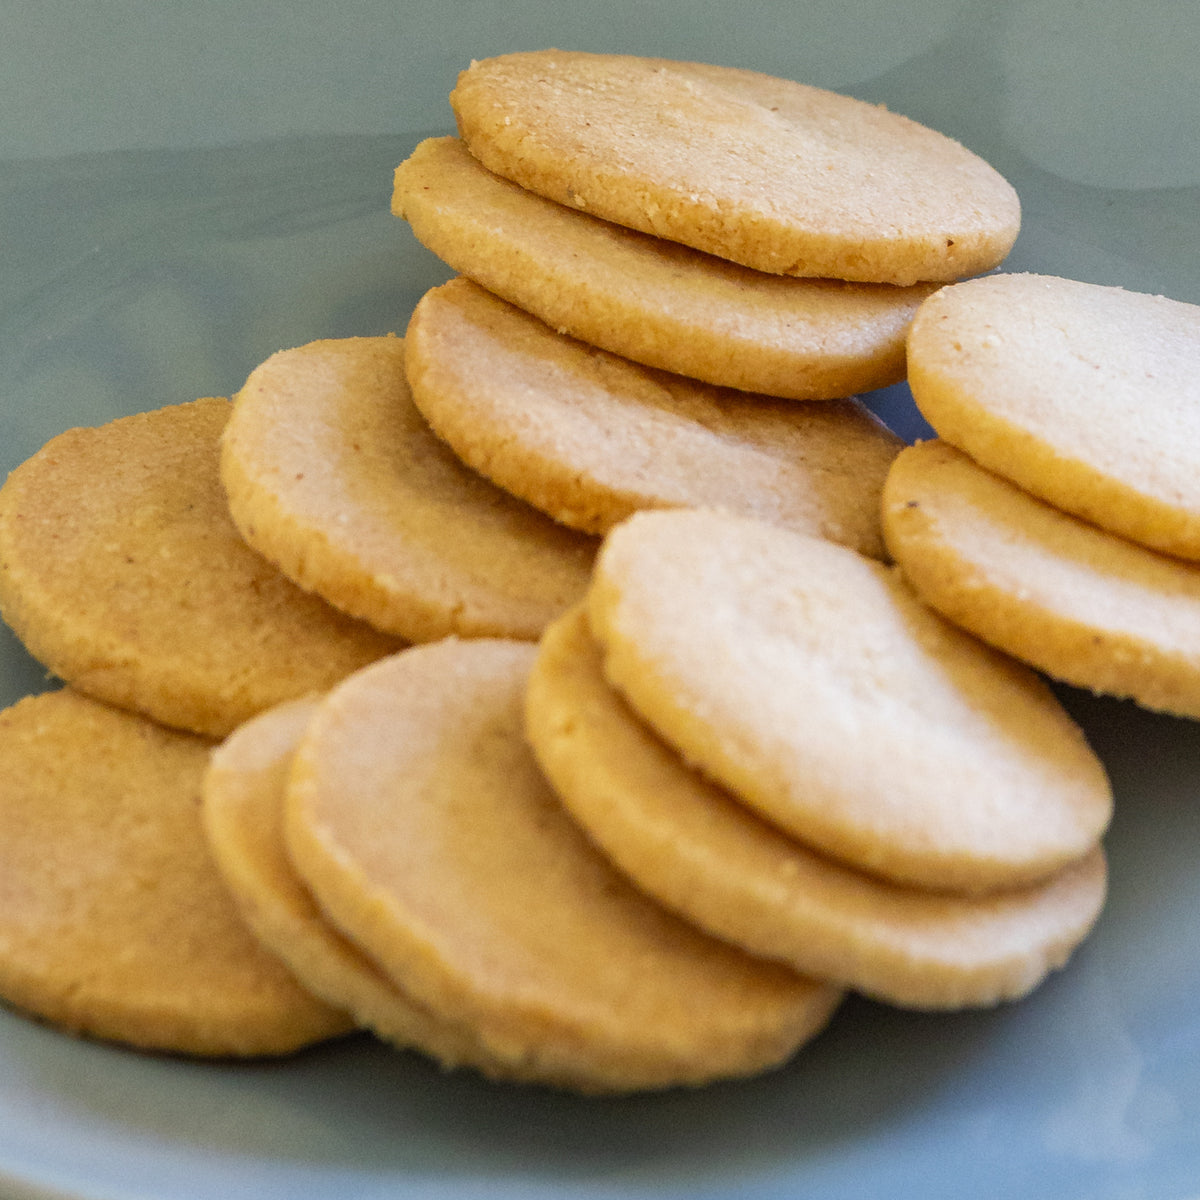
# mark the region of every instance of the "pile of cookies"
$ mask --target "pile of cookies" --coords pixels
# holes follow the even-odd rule
[[[900,378],[908,329],[969,283],[937,287],[1000,262],[1015,236],[1020,213],[1009,185],[957,143],[876,107],[746,71],[547,51],[473,63],[451,96],[462,138],[424,142],[396,172],[394,210],[462,276],[422,298],[403,337],[349,338],[280,351],[253,371],[233,400],[207,399],[60,435],[14,472],[0,491],[0,610],[33,653],[69,685],[1,713],[0,996],[64,1027],[155,1049],[214,1055],[276,1054],[354,1028],[490,1076],[598,1092],[664,1087],[756,1072],[784,1061],[826,1024],[847,988],[899,1005],[947,1009],[1018,998],[1065,961],[1099,916],[1106,885],[1102,838],[1113,804],[1104,769],[1039,675],[918,600],[895,515],[925,506],[889,499],[886,546],[880,507],[911,453],[848,393]]]
[[[1014,274],[985,277],[947,287],[923,304],[909,338],[909,380],[915,401],[939,438],[904,450],[889,473],[883,522],[889,550],[925,601],[982,639],[1066,682],[1181,716],[1200,717],[1200,316],[1200,307],[1165,298],[1053,277]]]

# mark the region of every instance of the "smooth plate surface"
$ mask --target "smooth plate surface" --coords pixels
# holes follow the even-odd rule
[[[1200,21],[1195,0],[1014,0],[832,0],[572,6],[520,0],[504,5],[263,3],[46,0],[6,14],[0,67],[0,468],[6,471],[63,428],[236,388],[271,351],[321,337],[401,331],[418,297],[449,274],[387,213],[392,169],[420,137],[453,129],[445,93],[472,56],[552,45],[702,59],[769,71],[880,102],[963,140],[1015,183],[1024,203],[1024,230],[1007,265],[1200,301],[1196,224],[1200,209],[1200,87],[1194,52]],[[1096,933],[1064,971],[1019,1005],[967,1015],[917,1015],[851,1001],[824,1036],[778,1074],[690,1093],[595,1101],[487,1085],[354,1038],[277,1064],[235,1065],[180,1062],[77,1041],[0,1010],[0,1195],[6,1200],[273,1200],[540,1197],[994,1197],[1182,1200],[1200,1195],[1200,741],[1196,726],[1064,690],[1113,776],[1118,814],[1109,839],[1112,896]],[[5,703],[47,685],[42,671],[0,632],[0,685]],[[908,435],[921,429],[903,385],[875,398],[881,411]]]

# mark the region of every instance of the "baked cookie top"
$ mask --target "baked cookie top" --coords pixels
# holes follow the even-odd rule
[[[468,465],[562,523],[598,534],[642,508],[719,506],[847,544],[878,557],[883,555],[878,513],[883,479],[902,443],[859,402],[847,400],[798,404],[716,387],[635,364],[559,334],[535,318],[461,277],[426,294],[416,307],[406,334],[406,367],[414,401],[432,427]]]
[[[1105,862],[1099,846],[1046,881],[1027,888],[975,897],[903,887],[840,865],[781,833],[689,766],[642,722],[604,680],[602,656],[580,607],[552,624],[542,639],[527,693],[526,729],[534,754],[567,808],[604,852],[645,891],[716,935],[819,978],[827,978],[890,1003],[931,1009],[984,1005],[1025,994],[1066,958],[1096,920],[1105,896]]]
[[[799,400],[838,398],[892,384],[904,376],[904,338],[917,306],[934,285],[897,286],[771,275],[597,218],[548,200],[486,170],[457,138],[424,140],[396,170],[392,210],[407,220],[418,239],[453,268],[560,331],[643,364],[729,387]]]
[[[13,471],[0,491],[0,612],[37,659],[80,690],[178,727],[220,737],[253,714],[285,699],[326,688],[356,668],[398,648],[400,642],[348,617],[296,586],[246,545],[231,522],[218,476],[219,438],[231,411],[228,400],[209,398],[118,419],[101,427],[67,430]]]
[[[292,857],[326,911],[406,991],[444,1017],[476,1029],[492,1053],[540,1080],[595,1092],[661,1087],[759,1071],[780,1061],[825,1023],[840,993],[708,937],[649,901],[614,870],[566,815],[544,781],[524,741],[521,704],[535,649],[530,643],[444,640],[410,649],[331,692],[299,745],[289,786],[288,839]]]
[[[651,58],[546,50],[504,55],[475,62],[461,74],[450,97],[462,139],[486,168],[559,203],[771,273],[907,284],[955,279],[994,267],[1005,257],[1017,234],[1021,214],[1015,191],[994,169],[954,140],[884,108],[824,90],[740,69]]]
[[[198,815],[201,785],[211,742],[160,726],[67,689],[24,699],[0,714],[0,929],[0,992],[6,1000],[70,1031],[162,1051],[211,1056],[280,1054],[347,1030],[345,1015],[313,999],[247,930],[209,855]]]
[[[1057,678],[1094,691],[1132,698],[1147,707],[1200,718],[1200,565],[1159,554],[1056,509],[980,466],[948,444],[934,440],[905,449],[896,461],[885,487],[884,518],[889,550],[923,600],[981,638]]]
[[[917,406],[939,435],[982,464],[1060,508],[1155,549],[1187,558],[1200,558],[1200,306],[1117,288],[1034,274],[1001,274],[961,283],[937,292],[922,305],[909,338],[909,380]]]
[[[636,514],[607,536],[587,598],[591,628],[604,650],[604,674],[651,726],[686,758],[772,822],[827,855],[902,883],[969,892],[1021,885],[1045,877],[1091,850],[1107,825],[1113,801],[1104,768],[1052,693],[1033,671],[961,631],[924,605],[897,572],[831,543],[728,514],[684,510]]]
[[[347,612],[414,642],[448,635],[536,638],[546,623],[582,595],[596,548],[594,540],[566,529],[469,470],[430,430],[412,402],[404,371],[404,344],[398,337],[323,340],[275,354],[253,371],[239,394],[222,444],[221,475],[232,516],[247,541],[291,577]]]
[[[203,784],[202,820],[206,838],[216,864],[250,928],[269,949],[281,959],[310,992],[352,1015],[356,1022],[397,1047],[419,1049],[448,1067],[469,1063],[493,1074],[502,1074],[469,1031],[440,1020],[401,991],[355,944],[331,925],[296,872],[286,851],[283,814],[285,794],[294,752],[319,705],[319,697],[309,697],[279,705],[249,720],[213,750]]]

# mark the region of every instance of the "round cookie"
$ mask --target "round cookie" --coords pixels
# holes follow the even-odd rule
[[[582,595],[596,548],[593,540],[560,526],[467,469],[430,430],[413,405],[405,377],[403,339],[384,337],[320,341],[277,353],[253,371],[239,394],[222,446],[221,473],[233,518],[246,540],[300,584],[377,627],[413,641],[433,640],[449,634],[536,639],[542,627]]]
[[[0,715],[0,996],[20,1008],[73,1032],[155,1050],[209,1056],[249,1056],[287,1053],[348,1029],[346,1016],[312,998],[246,928],[208,853],[199,819],[200,788],[211,744],[67,690],[25,698]]]
[[[599,855],[562,809],[541,776],[523,738],[522,700],[535,646],[515,642],[449,640],[415,648],[355,676],[327,697],[296,752],[289,789],[286,827],[291,857],[326,911],[402,988],[439,1015],[475,1029],[490,1052],[529,1078],[590,1091],[620,1091],[688,1084],[763,1070],[780,1062],[825,1024],[841,993],[709,938],[638,893]]]
[[[1161,297],[1048,276],[1012,274],[967,281],[936,293],[922,305],[909,338],[909,379],[916,404],[937,433],[980,463],[1057,507],[1155,549],[1185,558],[1200,559],[1200,307]]]
[[[1082,734],[1036,673],[964,633],[925,606],[896,572],[835,544],[726,514],[683,510],[636,514],[608,535],[587,597],[591,629],[603,647],[605,676],[655,730],[694,764],[770,821],[829,856],[902,883],[969,893],[1018,886],[1046,877],[1091,850],[1107,826],[1112,802],[1107,776]]]
[[[1006,256],[1020,227],[1017,193],[996,171],[957,142],[887,109],[813,87],[735,68],[649,58],[544,50],[478,60],[462,73],[450,97],[462,138],[485,167],[542,196],[606,219],[771,273],[901,284],[951,280],[992,268]]]
[[[863,406],[850,400],[796,404],[724,389],[645,368],[560,335],[535,318],[461,277],[426,294],[415,308],[406,337],[406,366],[414,401],[434,430],[465,463],[562,523],[600,534],[640,508],[718,506],[844,543],[879,558],[883,555],[878,513],[883,480],[902,442]]]
[[[885,488],[884,518],[889,549],[921,598],[960,626],[1056,678],[1097,692],[1132,698],[1146,707],[1200,719],[1200,566],[1160,554],[1102,530],[1041,501],[981,467],[945,442],[928,441],[901,452]]]
[[[329,923],[295,871],[286,852],[283,817],[285,791],[294,751],[319,705],[318,698],[304,698],[275,707],[245,723],[213,751],[204,781],[202,819],[212,855],[252,931],[280,958],[311,993],[352,1014],[356,1022],[397,1047],[419,1049],[447,1067],[470,1064],[492,1076],[505,1077],[505,1065],[492,1060],[469,1031],[439,1020],[401,991],[373,962]]]
[[[164,723],[220,737],[253,714],[283,700],[327,687],[357,668],[398,648],[398,643],[302,591],[246,546],[230,519],[218,477],[218,442],[231,409],[228,400],[208,398],[119,419],[98,428],[75,428],[56,437],[11,473],[0,492],[0,611],[33,655],[57,675],[102,700],[144,713]]]
[[[455,137],[424,140],[396,171],[391,210],[408,221],[417,239],[456,270],[562,332],[637,362],[722,386],[798,400],[833,399],[886,386],[904,377],[904,338],[917,306],[934,285],[920,284],[908,287],[770,275],[599,219],[536,195],[486,170]]]
[[[989,1004],[1024,995],[1065,960],[1091,928],[1102,907],[1106,888],[1105,858],[1099,846],[1040,885],[974,898],[902,887],[840,865],[779,832],[692,769],[642,723],[604,680],[601,655],[580,608],[555,621],[542,639],[527,693],[526,728],[535,756],[566,806],[602,850],[646,892],[702,927],[757,954],[780,959],[806,974],[831,980],[890,1003],[923,1008],[956,1008]]]

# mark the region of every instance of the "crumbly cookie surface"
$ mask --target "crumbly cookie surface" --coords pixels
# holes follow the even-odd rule
[[[798,400],[839,398],[895,383],[904,375],[904,337],[918,305],[934,285],[897,286],[771,275],[588,215],[541,197],[486,170],[456,138],[423,141],[395,173],[392,211],[407,220],[418,239],[456,270],[561,331],[631,360],[722,386]]]
[[[840,865],[779,832],[690,767],[637,717],[604,680],[601,653],[587,627],[586,614],[578,608],[554,623],[542,639],[527,693],[526,726],[532,749],[563,802],[601,848],[645,891],[716,935],[819,978],[830,979],[890,1003],[925,1008],[950,1008],[989,1004],[1023,995],[1063,962],[1091,928],[1104,902],[1105,856],[1098,847],[1042,884],[978,898],[898,886]]]
[[[246,540],[293,578],[347,612],[411,641],[433,640],[446,635],[537,637],[543,626],[582,594],[595,550],[594,540],[562,527],[466,468],[434,435],[412,403],[404,371],[404,345],[398,337],[331,339],[280,352],[255,369],[235,399],[234,412],[222,444],[221,475],[234,519]]]
[[[924,280],[947,281],[992,268],[1004,258],[1018,232],[1020,213],[1015,191],[994,169],[953,140],[885,109],[827,91],[739,69],[638,57],[544,50],[479,60],[461,74],[451,96],[460,134],[474,155],[491,171],[562,204],[771,273],[909,284]]]
[[[0,983],[4,999],[71,1031],[155,1050],[210,1056],[281,1054],[346,1030],[345,1018],[305,992],[276,958],[264,951],[243,922],[208,853],[199,818],[200,789],[211,745],[208,740],[162,727],[69,690],[28,697],[0,714]]]
[[[1060,511],[983,468],[944,442],[930,441],[905,449],[894,464],[884,492],[884,521],[890,552],[923,599],[956,623],[1058,679],[1101,693],[1133,698],[1147,707],[1200,718],[1200,566],[1155,552]]]
[[[938,435],[992,470],[1060,508],[1165,553],[1200,559],[1200,306],[1117,288],[1034,274],[1000,274],[963,282],[935,293],[920,308],[909,337],[909,379],[915,402]]]
[[[331,916],[409,993],[444,1017],[477,1029],[491,1053],[531,1077],[593,1092],[669,1086],[758,1071],[781,1061],[825,1023],[840,993],[709,938],[637,893],[591,846],[551,794],[523,739],[522,698],[535,649],[529,644],[476,639],[415,647],[332,691],[299,747],[289,789],[288,840],[293,860]]]
[[[971,893],[1042,879],[1091,850],[1107,826],[1113,800],[1105,772],[1080,731],[1036,673],[961,631],[924,605],[898,573],[840,546],[741,518],[706,511],[637,513],[608,535],[587,597],[590,626],[604,649],[604,674],[651,726],[695,764],[769,820],[831,856],[900,882]]]
[[[348,617],[297,587],[245,544],[230,519],[218,475],[219,440],[231,410],[228,400],[209,398],[62,433],[11,473],[0,493],[0,610],[31,653],[56,674],[91,695],[185,729],[221,737],[253,714],[285,699],[325,688],[355,669],[397,648],[398,641]]]
[[[850,400],[798,404],[715,387],[640,366],[556,333],[536,319],[462,278],[428,292],[416,307],[406,335],[407,371],[415,403],[435,430],[467,464],[561,522],[598,534],[642,508],[718,506],[844,543],[879,558],[883,553],[879,524],[879,498],[888,467],[903,443],[862,405]]]

